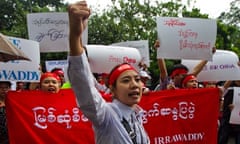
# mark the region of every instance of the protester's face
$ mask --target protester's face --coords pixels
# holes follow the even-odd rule
[[[102,76],[99,75],[97,78],[97,80],[99,83],[103,82],[103,80]]]
[[[178,74],[174,76],[173,81],[176,86],[180,86],[181,85],[181,81],[184,76],[184,74]]]
[[[116,81],[116,87],[112,89],[114,97],[123,103],[129,106],[133,106],[135,104],[139,103],[141,99],[142,93],[142,88],[143,84],[141,81],[140,77],[136,71],[132,70],[126,70],[126,71],[119,75],[119,76]]]
[[[48,77],[42,80],[44,81],[41,82],[41,86],[40,86],[42,91],[54,93],[57,93],[60,89],[61,82],[56,79],[57,78],[52,77]]]
[[[5,98],[7,94],[8,90],[9,92],[10,86],[6,83],[0,83],[0,96],[1,98]]]
[[[196,79],[192,79],[190,80],[186,83],[185,88],[198,88],[198,81]]]
[[[216,82],[210,81],[206,83],[208,84],[205,85],[205,88],[216,88],[217,87]]]
[[[19,82],[18,84],[17,82],[17,89],[24,89],[24,83],[23,82]]]
[[[62,83],[65,83],[65,79],[63,74],[59,74],[58,76],[60,77]]]

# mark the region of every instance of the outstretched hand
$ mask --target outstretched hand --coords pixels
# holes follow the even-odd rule
[[[81,1],[74,4],[69,5],[68,7],[69,23],[70,29],[70,33],[76,36],[81,36],[81,35],[87,26],[88,19],[91,13],[91,12],[87,5],[86,1]]]
[[[70,54],[72,56],[77,56],[83,53],[84,51],[83,45],[82,42],[82,36],[83,32],[87,26],[88,19],[91,13],[90,10],[87,5],[86,1],[81,1],[74,4],[72,4],[68,6],[69,24],[69,36]]]

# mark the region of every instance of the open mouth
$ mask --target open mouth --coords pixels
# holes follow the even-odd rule
[[[127,95],[131,97],[138,96],[136,97],[140,96],[140,93],[139,92],[132,92]]]
[[[48,91],[51,92],[55,92],[55,89],[53,88],[48,88]]]

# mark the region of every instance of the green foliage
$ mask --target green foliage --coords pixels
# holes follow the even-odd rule
[[[40,12],[59,11],[64,11],[67,7],[63,4],[63,0],[1,0],[0,3],[0,8],[1,6],[0,13],[0,29],[1,33],[5,34],[5,35],[23,38],[28,38],[27,29],[26,17],[28,13]]]
[[[107,10],[102,14],[94,13],[91,17],[89,23],[89,44],[104,44],[106,45],[118,42],[124,41],[145,40],[149,40],[149,45],[151,61],[150,70],[152,73],[153,77],[158,77],[159,73],[157,64],[156,63],[156,53],[153,47],[154,42],[157,38],[156,23],[156,17],[161,16],[177,16],[181,12],[180,10],[181,4],[176,3],[172,2],[162,3],[157,3],[150,5],[151,1],[150,0],[146,0],[140,3],[140,0],[130,0],[126,1],[122,0],[117,1],[113,2],[113,6],[107,11]]]
[[[13,0],[3,0],[1,1],[0,2],[0,8],[1,6],[0,13],[0,19],[1,23],[0,24],[0,28],[1,32],[7,34],[7,35],[12,34],[12,36],[23,36],[19,34],[21,33],[22,22],[25,20],[21,18],[24,16],[24,12],[21,11],[21,9],[22,5],[17,1]],[[19,25],[19,29],[14,27],[17,25]]]
[[[219,18],[220,19],[224,21],[226,23],[231,25],[240,26],[239,24],[240,22],[240,0],[236,0],[232,1],[230,5],[231,5],[230,10],[229,12],[222,12]]]
[[[45,63],[46,60],[66,60],[67,58],[68,53],[66,52],[58,52],[56,53],[41,53],[40,56],[41,61],[40,64],[42,66],[42,70],[43,72],[47,71],[44,69],[46,68]]]
[[[187,11],[186,7],[185,6],[183,9],[183,17],[198,18],[208,19],[208,14],[202,14],[200,13],[200,9],[196,8],[194,8],[190,11]]]
[[[156,51],[153,47],[155,40],[157,39],[156,18],[161,16],[176,17],[208,18],[208,14],[202,14],[199,9],[194,7],[195,1],[188,0],[188,5],[183,5],[181,0],[173,0],[166,2],[147,0],[112,0],[112,5],[106,9],[102,10],[98,8],[92,8],[93,12],[89,20],[88,33],[88,44],[101,44],[108,45],[116,42],[138,40],[148,40],[149,42],[150,57],[151,61],[149,69],[154,80],[153,83],[156,83],[158,79],[159,73],[158,67],[156,61]],[[0,0],[0,32],[10,36],[25,38],[28,38],[27,32],[26,17],[27,13],[57,11],[62,12],[66,11],[66,4],[63,4],[63,0]],[[230,12],[223,12],[218,21],[217,22],[217,33],[216,48],[221,49],[232,50],[239,55],[240,39],[240,31],[238,26],[240,18],[238,5],[240,0],[236,0],[231,4],[231,8]],[[67,53],[45,53],[41,55],[41,64],[45,64],[45,60],[62,59],[66,59]],[[167,67],[171,67],[174,63],[178,63],[180,61],[167,60],[166,63]],[[187,10],[188,7],[193,7],[191,10]]]
[[[0,32],[8,36],[18,37],[28,39],[27,25],[27,21],[26,17],[28,13],[44,12],[57,11],[66,11],[66,5],[63,4],[63,0],[1,0],[0,3],[0,8],[1,6],[0,13]],[[65,53],[41,53],[41,64],[44,69],[45,67],[45,62],[46,60],[61,59],[66,59],[67,54]]]
[[[224,49],[232,50],[238,54],[239,57],[240,55],[239,51],[240,45],[240,24],[239,26],[240,20],[240,9],[239,4],[240,6],[240,0],[234,0],[231,4],[230,11],[228,12],[222,12],[219,18],[222,23],[219,25],[218,32],[218,36],[220,37],[218,40],[218,41]]]

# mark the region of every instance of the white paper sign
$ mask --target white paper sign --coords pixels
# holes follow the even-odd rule
[[[31,40],[29,40],[18,38],[12,37],[8,37],[10,41],[26,55],[32,61],[18,60],[11,61],[4,63],[5,62],[0,62],[0,68],[1,66],[0,73],[0,81],[15,81],[34,82],[38,82],[40,78],[40,73],[39,68],[40,60],[39,43]]]
[[[56,68],[60,68],[64,71],[65,68],[68,63],[67,60],[52,60],[50,61],[46,61],[45,63],[46,69],[49,73],[52,69]]]
[[[36,13],[28,14],[27,17],[27,21],[28,29],[29,39],[36,41],[40,43],[40,52],[61,52],[68,51],[69,49],[69,37],[68,39],[69,31],[69,24],[68,15],[67,13],[59,12],[52,13],[54,12],[50,13]],[[88,30],[86,29],[83,34],[83,38],[82,40],[84,45],[88,44],[87,43],[88,35]]]
[[[209,61],[203,69],[199,74],[197,78],[198,78],[199,81],[216,81],[235,80],[240,80],[240,68],[238,65],[239,60],[237,55],[234,52],[225,50],[216,50],[216,51],[213,56],[213,61]],[[194,67],[201,61],[199,60],[182,60],[182,62],[180,62],[188,67],[190,72],[191,72]]]
[[[114,67],[119,64],[126,62],[132,65],[137,69],[139,69],[138,66],[138,65],[141,60],[141,56],[139,51],[135,48],[126,47],[114,46],[94,45],[88,45],[86,46],[88,52],[90,65],[92,72],[97,73],[109,73],[113,67]]]
[[[112,44],[112,45],[117,46],[131,47],[136,48],[138,49],[141,55],[143,61],[149,68],[150,64],[149,52],[148,41],[148,40],[141,40],[137,41],[129,41],[117,43]]]
[[[182,59],[199,59],[212,60],[212,49],[215,45],[217,31],[217,27],[216,20],[205,19],[191,18],[164,17],[157,17],[157,24],[158,38],[160,41],[160,47],[157,51],[157,58]]]
[[[233,124],[240,124],[240,88],[238,87],[234,87],[233,103],[234,107],[232,111],[231,110],[230,123]]]

